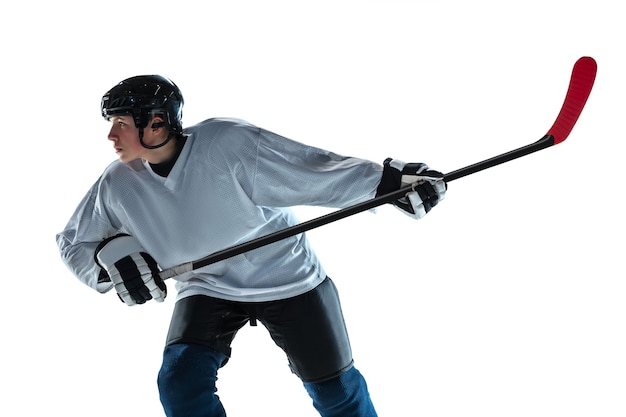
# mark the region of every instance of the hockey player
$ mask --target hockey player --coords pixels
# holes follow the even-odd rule
[[[240,120],[210,119],[185,129],[182,125],[183,96],[177,86],[167,78],[153,75],[132,77],[119,83],[104,95],[101,102],[102,116],[112,124],[108,136],[120,160],[112,163],[83,198],[64,230],[55,237],[64,263],[81,281],[103,294],[113,288],[128,306],[164,300],[168,289],[159,275],[160,271],[298,223],[289,206],[310,205],[342,208],[415,183],[414,191],[394,204],[413,218],[420,219],[445,196],[446,185],[441,174],[420,163],[407,164],[388,158],[383,165],[357,158],[343,156],[296,142]],[[290,368],[301,380],[321,416],[377,416],[363,376],[356,370],[336,288],[324,271],[304,234],[300,234],[176,277],[177,296],[158,377],[160,397],[166,415],[175,417],[226,416],[215,385],[219,368],[225,365],[231,355],[231,342],[242,325],[261,322],[288,359]]]

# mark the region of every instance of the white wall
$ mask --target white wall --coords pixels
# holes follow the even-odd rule
[[[100,3],[37,0],[8,6],[1,15],[3,158],[1,170],[3,209],[2,352],[0,356],[1,405],[16,417],[58,412],[65,416],[162,416],[155,381],[174,296],[165,303],[126,308],[113,294],[98,295],[75,280],[59,259],[54,239],[87,189],[115,156],[106,137],[108,126],[99,115],[100,96],[121,79],[144,73],[158,73],[172,78],[185,93],[185,125],[216,116],[240,117],[291,138],[341,153],[381,161],[388,156],[418,162],[446,172],[538,140],[551,125],[560,108],[574,61],[585,54],[596,58],[599,68],[595,89],[571,137],[561,145],[451,183],[446,200],[419,223],[388,207],[355,216],[309,233],[341,293],[357,366],[366,376],[380,416],[623,416],[626,366],[623,191],[622,151],[626,63],[623,50],[625,31],[617,1],[528,1],[516,4],[493,1],[186,1],[112,1]],[[231,416],[316,416],[305,393],[262,327],[245,327],[235,341],[233,359],[220,375],[219,392]],[[303,219],[320,214],[317,210],[300,210]]]

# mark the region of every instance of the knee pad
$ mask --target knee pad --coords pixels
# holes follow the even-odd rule
[[[166,347],[163,356],[163,362],[157,379],[161,402],[167,416],[218,416],[225,415],[224,409],[216,393],[217,372],[226,356],[202,345],[182,344],[175,344]]]
[[[365,380],[361,374],[356,368],[352,367],[347,371],[336,377],[326,381],[318,383],[303,383],[306,389],[313,401],[315,407],[323,417],[376,417],[377,415],[372,404]]]

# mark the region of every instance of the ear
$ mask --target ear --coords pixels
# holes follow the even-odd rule
[[[154,130],[156,130],[160,128],[165,127],[165,123],[162,118],[163,117],[157,116],[155,116],[152,120],[151,128]]]

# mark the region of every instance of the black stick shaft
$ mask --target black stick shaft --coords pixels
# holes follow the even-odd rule
[[[548,134],[539,140],[533,143],[502,154],[491,158],[468,166],[451,172],[444,176],[446,183],[463,177],[504,163],[538,151],[554,145],[554,140],[553,136]]]
[[[252,240],[247,242],[230,247],[193,262],[192,268],[197,269],[264,246],[278,241],[368,210],[403,197],[412,190],[412,186],[408,186],[395,191],[316,218]],[[546,135],[541,139],[531,144],[451,172],[444,176],[446,182],[450,182],[463,177],[552,146],[555,139],[550,135]]]

